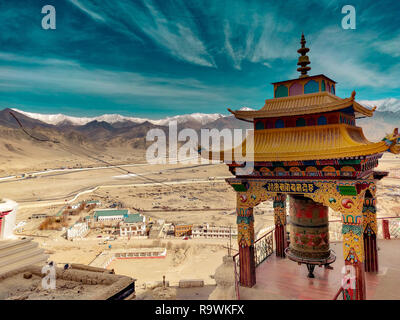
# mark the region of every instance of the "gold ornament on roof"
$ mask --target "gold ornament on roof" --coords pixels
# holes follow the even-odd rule
[[[305,47],[306,41],[303,33],[302,32],[301,42],[300,40],[301,46],[302,47],[296,51],[302,56],[299,57],[297,65],[302,66],[298,68],[297,71],[301,72],[300,78],[308,77],[307,72],[312,68],[306,65],[310,64],[309,58],[306,54],[310,49]]]

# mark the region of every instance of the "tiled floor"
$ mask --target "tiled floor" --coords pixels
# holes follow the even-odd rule
[[[272,300],[293,299],[306,300],[310,299],[315,300],[332,300],[340,287],[342,278],[342,268],[344,264],[342,248],[342,243],[331,243],[331,248],[335,251],[337,258],[335,262],[331,265],[334,269],[330,270],[323,267],[315,267],[315,279],[307,278],[308,271],[305,265],[300,265],[287,259],[278,258],[274,255],[270,256],[267,260],[257,267],[256,273],[257,283],[253,288],[240,288],[240,295],[241,299],[259,299]],[[396,240],[378,240],[378,248],[379,273],[366,273],[366,283],[367,299],[400,299],[400,241]]]

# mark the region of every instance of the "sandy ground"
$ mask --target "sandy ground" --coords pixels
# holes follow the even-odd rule
[[[108,269],[114,269],[117,274],[125,275],[137,278],[138,289],[141,289],[143,283],[158,281],[162,281],[164,274],[171,285],[176,286],[181,279],[203,279],[206,285],[213,285],[215,282],[212,277],[216,269],[222,262],[222,257],[227,254],[227,250],[218,245],[208,244],[199,244],[195,242],[186,244],[186,248],[175,248],[168,250],[166,258],[138,259],[127,259],[115,260],[109,265]]]
[[[85,297],[96,294],[99,290],[103,290],[106,286],[102,285],[87,285],[80,283],[61,279],[57,279],[56,284],[56,291],[49,289],[47,290],[42,288],[42,278],[36,275],[32,275],[31,279],[25,279],[22,273],[18,273],[1,281],[0,300],[8,299],[23,300],[68,300],[85,299]]]

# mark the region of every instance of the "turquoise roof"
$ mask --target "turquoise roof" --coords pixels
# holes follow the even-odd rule
[[[125,217],[127,217],[129,212],[128,209],[119,210],[115,209],[116,210],[96,210],[94,214],[95,219],[96,218],[100,216],[115,216],[122,215]]]
[[[143,222],[144,218],[144,217],[139,214],[129,214],[124,220],[125,223],[134,223]]]

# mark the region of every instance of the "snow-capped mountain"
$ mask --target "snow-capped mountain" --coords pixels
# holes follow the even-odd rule
[[[174,116],[156,120],[143,118],[123,116],[118,114],[106,114],[95,117],[79,117],[69,116],[62,114],[44,114],[28,112],[15,108],[12,109],[33,119],[36,119],[49,124],[56,125],[67,122],[76,125],[84,125],[93,121],[103,121],[111,124],[119,122],[128,121],[139,123],[149,122],[155,125],[161,125],[159,126],[167,125],[171,121],[177,121],[178,124],[190,121],[195,121],[200,123],[203,125],[224,117],[224,115],[216,113],[212,114],[197,113]]]
[[[400,112],[400,99],[392,98],[385,98],[387,99],[375,100],[364,100],[360,101],[361,104],[366,106],[372,109],[375,105],[377,107],[377,111],[382,112]]]
[[[224,115],[215,113],[214,114],[194,113],[193,114],[179,115],[158,120],[147,120],[151,123],[157,125],[162,125],[160,126],[167,125],[171,121],[177,121],[178,124],[187,122],[192,121],[196,121],[204,125],[211,122],[215,121],[221,118],[226,117]]]

